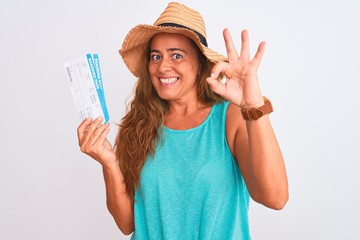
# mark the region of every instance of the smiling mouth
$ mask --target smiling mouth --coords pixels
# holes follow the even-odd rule
[[[159,78],[161,83],[166,84],[171,84],[176,82],[179,78],[175,77],[171,78]]]

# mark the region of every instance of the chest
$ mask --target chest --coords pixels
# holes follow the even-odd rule
[[[169,114],[165,115],[164,124],[166,126],[171,129],[181,130],[192,129],[201,125],[207,118],[211,110],[211,107],[207,107],[195,112],[192,114],[183,115],[173,114]]]
[[[238,169],[228,147],[224,136],[220,137],[218,132],[213,132],[206,131],[198,131],[190,132],[185,135],[173,133],[165,132],[165,140],[159,143],[154,157],[149,157],[143,167],[140,178],[140,184],[141,188],[144,193],[149,192],[166,192],[168,195],[170,190],[179,193],[179,196],[187,196],[193,193],[206,192],[226,186],[237,180],[236,179]]]

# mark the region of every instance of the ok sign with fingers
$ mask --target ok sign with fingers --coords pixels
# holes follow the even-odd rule
[[[207,80],[212,90],[234,104],[245,109],[257,107],[263,105],[264,102],[258,82],[257,72],[263,55],[265,50],[265,42],[261,42],[254,57],[250,60],[249,39],[247,30],[243,30],[241,36],[242,43],[241,44],[240,57],[237,52],[233,42],[232,38],[228,29],[225,29],[223,34],[228,57],[228,62],[219,62],[213,67],[211,76],[207,78]],[[226,83],[222,83],[216,80],[220,74],[224,75],[226,78]]]

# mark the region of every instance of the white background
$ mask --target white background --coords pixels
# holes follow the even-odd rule
[[[100,165],[80,152],[77,144],[76,131],[78,120],[63,66],[64,62],[88,52],[97,52],[100,56],[106,96],[112,123],[109,139],[114,140],[119,122],[124,113],[125,103],[131,95],[135,80],[125,67],[117,51],[129,29],[140,23],[152,24],[168,4],[164,1],[63,0],[59,1],[33,0],[13,0],[0,2],[0,79],[1,83],[0,106],[0,240],[42,239],[61,240],[127,239],[117,228],[106,208],[104,187]],[[290,199],[284,210],[274,211],[252,202],[250,212],[250,226],[253,239],[356,239],[360,236],[359,219],[359,185],[358,170],[360,166],[359,147],[360,100],[358,95],[360,84],[360,49],[359,16],[360,4],[355,0],[317,0],[288,1],[284,0],[232,1],[182,1],[202,13],[207,25],[209,46],[225,55],[221,29],[228,27],[236,42],[240,43],[240,31],[245,28],[249,29],[253,53],[261,40],[267,41],[267,47],[259,73],[263,94],[272,99],[275,112],[270,116],[285,158],[289,177]]]

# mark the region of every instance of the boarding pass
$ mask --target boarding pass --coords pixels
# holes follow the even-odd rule
[[[101,72],[100,67],[100,63],[98,54],[91,54],[89,53],[78,58],[65,62],[64,65],[77,112],[81,121],[89,117],[95,118],[102,116],[104,120],[102,121],[105,123],[109,121],[109,116],[106,104],[103,84]]]

